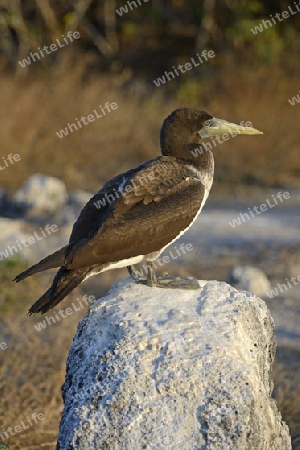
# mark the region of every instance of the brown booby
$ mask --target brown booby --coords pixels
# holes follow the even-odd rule
[[[44,313],[59,303],[77,286],[89,277],[109,269],[127,267],[131,275],[138,281],[133,265],[146,259],[148,270],[146,284],[150,286],[169,287],[180,286],[170,277],[157,279],[153,263],[164,249],[185,233],[197,218],[208,196],[213,181],[214,163],[213,154],[204,143],[205,138],[231,133],[253,135],[262,133],[254,128],[234,124],[214,117],[205,111],[194,108],[179,108],[174,111],[164,120],[160,134],[160,143],[162,155],[147,161],[135,168],[116,176],[107,182],[89,201],[83,209],[73,227],[68,244],[19,275],[14,280],[18,282],[36,273],[53,268],[59,268],[51,286],[29,309],[28,314],[40,312]]]

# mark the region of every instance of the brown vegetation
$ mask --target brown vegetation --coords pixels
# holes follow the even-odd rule
[[[216,116],[233,122],[248,121],[264,132],[263,136],[237,137],[218,145],[214,153],[216,161],[216,184],[243,184],[276,187],[288,186],[300,187],[300,160],[298,150],[298,131],[290,125],[296,123],[300,113],[300,106],[291,106],[287,100],[294,94],[296,81],[292,84],[278,72],[266,83],[265,76],[254,78],[242,67],[239,73],[231,74],[229,69],[212,82],[208,80],[193,87],[193,93],[177,94],[176,98],[164,99],[158,88],[154,89],[151,96],[142,99],[135,93],[134,86],[118,87],[122,80],[117,77],[112,80],[104,76],[85,83],[81,82],[80,71],[62,77],[31,79],[17,83],[7,78],[2,78],[1,83],[2,100],[0,106],[0,118],[2,126],[1,155],[19,153],[21,160],[1,172],[1,185],[15,190],[32,174],[40,172],[59,177],[65,181],[69,188],[80,188],[92,191],[98,190],[104,181],[116,174],[159,154],[159,130],[163,119],[175,108],[183,105],[199,107],[207,110]],[[103,117],[60,139],[56,133],[82,115],[86,116],[107,102],[117,102],[118,109]],[[201,92],[204,84],[208,92]],[[179,87],[184,87],[184,79]]]

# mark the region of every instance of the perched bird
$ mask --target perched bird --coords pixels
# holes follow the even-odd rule
[[[129,272],[137,281],[144,282],[149,286],[170,287],[189,287],[188,278],[182,285],[179,278],[165,277],[157,278],[153,264],[163,250],[182,235],[193,223],[199,214],[208,196],[213,181],[214,161],[212,152],[204,142],[206,138],[230,133],[255,135],[263,133],[253,128],[237,125],[216,118],[204,111],[194,108],[179,108],[174,111],[164,120],[160,134],[160,143],[162,155],[147,161],[139,166],[112,178],[92,197],[83,209],[74,225],[68,244],[19,275],[14,280],[18,282],[36,273],[49,269],[59,267],[51,287],[32,305],[27,313],[31,314],[39,312],[44,313],[59,303],[77,286],[89,277],[109,269],[127,267]],[[138,280],[133,265],[146,260],[148,269],[147,280]],[[193,282],[190,288],[196,288]]]

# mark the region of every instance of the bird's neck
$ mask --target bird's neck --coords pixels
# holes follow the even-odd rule
[[[171,151],[162,151],[164,156],[172,156],[181,161],[185,163],[193,166],[199,170],[207,171],[213,173],[214,167],[214,161],[213,154],[209,148],[205,145],[201,143],[188,143],[190,144],[183,145],[179,147],[173,147]]]
[[[189,165],[189,167],[194,169],[198,173],[201,180],[208,194],[211,188],[213,182],[214,170],[214,162],[213,153],[206,147],[202,145],[198,146],[194,148],[192,154],[192,158],[183,162]]]
[[[204,170],[213,170],[214,166],[214,160],[212,151],[204,144],[200,143],[202,144],[189,144],[186,152],[189,156],[189,159],[193,165],[198,167]]]

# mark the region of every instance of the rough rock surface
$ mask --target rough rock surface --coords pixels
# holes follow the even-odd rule
[[[225,283],[200,281],[202,288],[196,291],[170,290],[137,285],[128,279],[113,286],[108,296],[97,301],[80,323],[68,358],[66,379],[63,389],[65,407],[60,427],[57,449],[62,450],[78,449],[82,450],[117,449],[170,449],[190,450],[194,449],[279,450],[292,449],[288,429],[282,421],[275,402],[270,396],[272,391],[271,371],[276,347],[273,321],[264,302],[253,294],[238,291]]]
[[[247,266],[235,266],[230,270],[228,282],[233,285],[236,289],[249,291],[261,296],[265,296],[267,292],[271,289],[271,284],[267,277],[263,271],[255,267]]]

